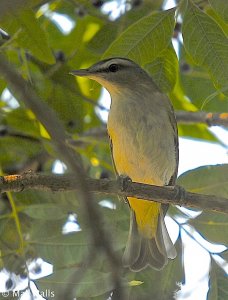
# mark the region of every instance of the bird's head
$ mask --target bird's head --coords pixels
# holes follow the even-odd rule
[[[70,74],[77,76],[86,77],[93,80],[97,81],[99,83],[109,91],[111,95],[125,91],[134,89],[134,87],[141,83],[145,83],[149,77],[147,73],[138,65],[134,62],[128,59],[116,57],[117,58],[112,58],[101,61],[93,65],[87,69],[83,69],[71,71]]]

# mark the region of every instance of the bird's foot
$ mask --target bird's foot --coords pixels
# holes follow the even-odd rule
[[[181,206],[185,206],[186,204],[186,191],[182,186],[176,185],[175,184],[174,189],[175,192],[174,199],[177,199],[179,201],[179,205]]]
[[[130,183],[132,183],[132,181],[130,177],[125,175],[119,175],[117,178],[117,180],[120,190],[124,192],[124,190],[125,192]]]
[[[119,175],[117,178],[117,180],[119,187],[122,192],[126,191],[127,188],[132,181],[130,177],[125,175]],[[128,201],[127,197],[120,197],[121,200],[122,198],[127,205]]]

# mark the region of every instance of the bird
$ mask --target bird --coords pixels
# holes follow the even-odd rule
[[[118,176],[127,177],[135,182],[160,186],[175,185],[178,168],[179,154],[177,125],[173,107],[167,95],[160,91],[149,73],[132,60],[122,57],[112,57],[98,62],[86,69],[75,70],[70,73],[76,76],[86,77],[99,83],[111,94],[111,104],[107,124],[107,129],[110,140],[110,144],[114,168]],[[128,267],[132,271],[137,272],[149,267],[159,271],[168,263],[168,259],[174,259],[177,254],[166,227],[164,219],[169,205],[130,197],[125,197],[130,209],[130,224],[129,233],[122,259],[124,267]]]

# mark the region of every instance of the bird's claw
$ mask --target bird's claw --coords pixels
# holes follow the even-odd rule
[[[186,204],[186,191],[182,186],[176,185],[174,187],[175,194],[174,199],[177,199],[179,201],[179,205],[181,206],[185,206]]]
[[[129,185],[129,183],[133,182],[132,181],[130,177],[128,176],[123,175],[119,175],[117,179],[119,187],[120,187],[120,189],[122,192],[126,190]]]

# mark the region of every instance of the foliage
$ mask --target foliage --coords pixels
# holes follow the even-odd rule
[[[54,109],[64,125],[69,138],[69,142],[81,155],[88,175],[97,178],[114,176],[109,151],[108,141],[103,132],[104,120],[98,116],[103,113],[98,101],[102,88],[88,80],[76,79],[68,74],[71,70],[88,66],[104,58],[112,56],[124,56],[133,59],[142,65],[153,77],[156,83],[164,93],[168,93],[176,110],[219,112],[228,111],[228,80],[227,5],[226,0],[193,1],[189,0],[183,1],[178,7],[165,11],[161,9],[165,1],[159,0],[129,1],[129,7],[114,20],[101,9],[110,1],[85,1],[81,0],[65,1],[56,0],[48,1],[5,0],[0,2],[0,51],[4,56],[32,86],[41,99]],[[77,194],[72,192],[64,193],[36,192],[30,192],[2,194],[0,201],[0,268],[21,276],[13,277],[16,283],[23,281],[23,276],[26,272],[25,262],[29,263],[38,256],[55,267],[53,274],[34,280],[40,290],[50,289],[57,295],[70,285],[76,299],[108,299],[113,288],[110,266],[102,251],[93,253],[93,263],[77,281],[74,276],[76,271],[87,263],[87,256],[92,246],[90,232],[87,222],[82,216]],[[21,103],[6,96],[7,82],[0,76],[0,163],[2,175],[7,174],[21,173],[28,170],[51,173],[54,165],[60,158],[53,147],[46,131],[35,115]],[[184,270],[182,255],[181,236],[177,238],[178,259],[171,261],[163,271],[146,270],[135,274],[123,269],[122,277],[128,293],[128,299],[174,299],[180,281],[184,284]],[[220,195],[228,198],[227,179],[227,166],[223,165],[196,169],[181,176],[178,183],[190,191]],[[121,255],[125,246],[128,231],[129,213],[127,206],[116,198],[97,195],[96,200],[98,204],[102,199],[116,207],[113,209],[100,205],[104,225],[112,238],[114,250]],[[172,208],[169,215],[176,221],[181,217],[203,235],[205,239],[218,244],[227,244],[228,229],[226,216],[212,212],[204,212],[195,218],[187,216],[177,208]],[[226,299],[228,292],[223,269],[212,258],[211,263],[208,299]],[[216,137],[212,135],[205,125],[179,125],[179,132],[181,136],[219,143]],[[70,216],[78,216],[71,222],[78,230],[63,235],[62,230]],[[55,21],[57,16],[66,17],[73,28],[67,32],[65,26]],[[178,58],[171,43],[173,37],[180,47]],[[183,17],[183,24],[178,23],[175,17],[177,13]],[[40,273],[39,263],[35,262],[35,268],[30,272]],[[8,279],[5,284],[6,291],[13,288]],[[181,31],[182,26],[183,45],[180,38]],[[203,2],[200,7],[196,2]]]

